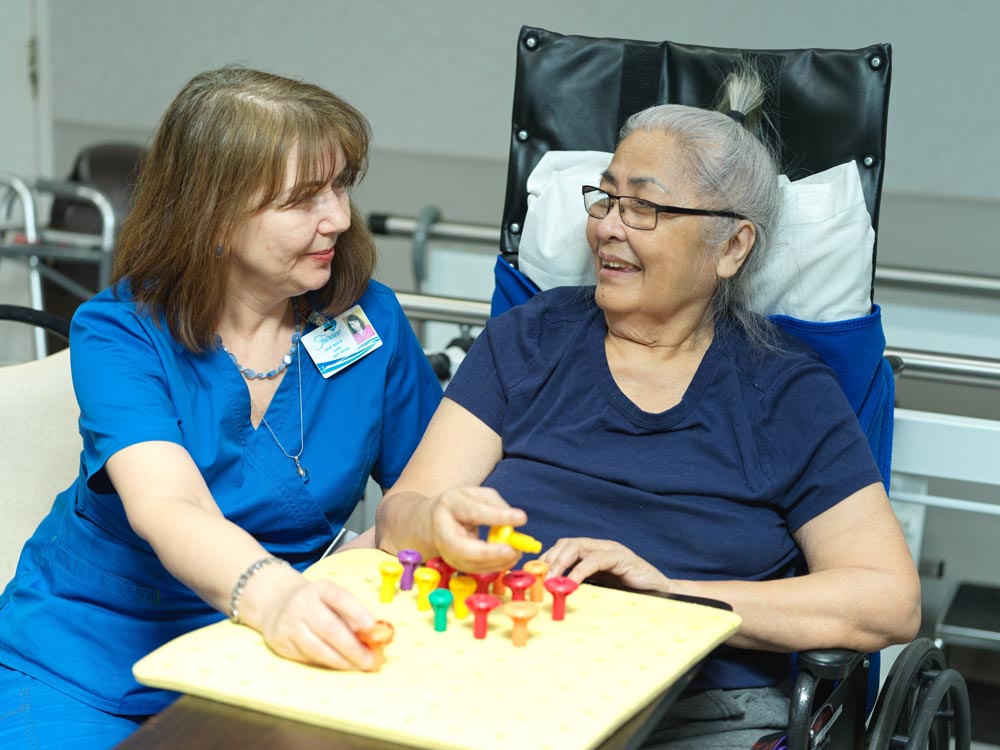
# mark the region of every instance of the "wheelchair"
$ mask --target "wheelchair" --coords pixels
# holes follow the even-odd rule
[[[520,247],[529,207],[528,177],[548,151],[613,152],[619,130],[628,116],[651,105],[669,103],[711,108],[724,77],[747,57],[770,83],[765,109],[771,127],[764,133],[784,172],[792,180],[853,161],[857,164],[868,215],[877,237],[891,74],[891,45],[879,44],[856,50],[745,50],[564,35],[524,26],[519,33],[508,174],[493,306],[494,315],[527,299],[540,288],[519,269]],[[878,656],[831,648],[797,654],[797,679],[791,695],[791,714],[786,743],[775,742],[773,748],[872,748],[948,748],[953,740],[958,750],[970,747],[969,703],[963,677],[945,665],[943,654],[926,638],[908,645],[894,664],[878,698]],[[842,356],[796,328],[787,329],[817,349],[837,374],[868,435],[871,447],[888,487],[893,403],[893,368],[883,355],[885,343],[879,318],[864,346],[868,357]],[[874,271],[877,245],[872,241],[871,280],[866,279],[867,304],[874,313]]]

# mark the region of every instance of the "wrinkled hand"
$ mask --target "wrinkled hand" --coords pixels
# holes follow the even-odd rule
[[[267,645],[277,654],[293,660],[336,669],[351,669],[370,670],[374,665],[372,652],[356,638],[355,632],[371,628],[375,621],[374,617],[349,591],[326,580],[310,582],[300,578],[299,582],[290,586],[266,613],[261,631]]]
[[[527,519],[524,511],[510,507],[495,490],[488,488],[471,487],[449,490],[435,500],[431,512],[431,526],[432,542],[438,553],[447,563],[456,569],[468,573],[477,573],[504,570],[514,567],[521,556],[520,552],[505,544],[491,544],[479,539],[479,527],[507,525],[518,527],[526,523]]]
[[[541,555],[540,559],[548,563],[547,577],[566,575],[579,583],[597,574],[608,574],[622,587],[639,591],[671,592],[670,580],[652,565],[625,546],[615,541],[586,538],[562,538]]]

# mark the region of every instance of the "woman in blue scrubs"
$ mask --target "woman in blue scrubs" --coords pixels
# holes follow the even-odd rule
[[[234,66],[197,75],[176,97],[161,122],[137,184],[135,203],[121,231],[113,286],[79,307],[71,331],[72,367],[84,447],[77,481],[61,495],[23,550],[15,576],[0,597],[0,747],[108,748],[177,696],[137,684],[131,674],[132,663],[173,637],[226,617],[260,631],[271,649],[288,658],[338,669],[368,669],[372,656],[354,634],[373,623],[372,615],[348,592],[327,581],[307,582],[299,572],[321,556],[360,500],[370,475],[384,488],[395,483],[440,399],[440,387],[392,291],[372,279],[375,245],[349,195],[364,171],[370,137],[368,122],[353,107],[320,87]],[[331,365],[312,330],[335,330],[349,312],[363,315],[378,336]]]

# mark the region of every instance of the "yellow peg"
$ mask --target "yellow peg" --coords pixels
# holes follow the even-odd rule
[[[537,554],[541,551],[542,546],[539,541],[528,535],[514,530],[512,526],[507,525],[505,526],[494,526],[490,528],[487,538],[487,541],[491,543],[504,543],[522,552]]]
[[[466,598],[476,591],[477,585],[475,579],[467,575],[460,575],[456,576],[452,576],[449,582],[449,588],[454,596],[453,603],[456,619],[464,619],[469,615],[469,610],[465,602]]]
[[[396,586],[403,573],[403,565],[394,559],[380,563],[379,568],[381,575],[380,602],[387,603],[392,603],[396,590]]]
[[[417,601],[417,609],[423,611],[432,609],[429,599],[430,592],[436,588],[440,578],[440,573],[436,570],[421,565],[414,573],[414,582],[418,590]]]
[[[530,600],[533,602],[542,602],[544,599],[544,581],[545,575],[548,569],[548,564],[541,560],[536,559],[525,563],[522,567],[527,572],[535,576],[535,580],[530,589]]]

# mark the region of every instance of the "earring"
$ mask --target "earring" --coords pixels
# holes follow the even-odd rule
[[[215,253],[217,257],[221,257],[223,254],[224,250],[222,245],[218,245],[215,250]]]

